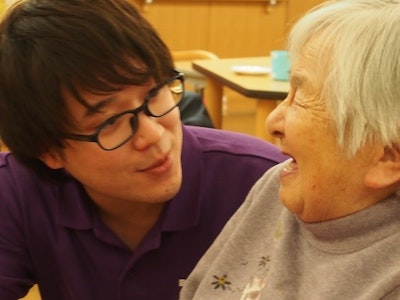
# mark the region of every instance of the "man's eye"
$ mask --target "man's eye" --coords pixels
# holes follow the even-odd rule
[[[118,121],[119,117],[120,116],[116,116],[112,117],[108,119],[99,126],[103,128],[105,127],[108,127],[114,125]]]
[[[94,123],[92,127],[91,125],[92,132],[93,131],[101,130],[105,128],[109,128],[115,124],[117,122],[118,118],[119,117],[111,117],[103,121]]]
[[[148,93],[147,97],[148,99],[152,99],[156,97],[157,97],[158,93],[159,95],[160,88],[156,89],[153,89]]]

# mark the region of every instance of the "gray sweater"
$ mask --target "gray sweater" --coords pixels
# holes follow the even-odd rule
[[[242,206],[228,223],[221,234],[198,264],[184,284],[181,294],[180,300],[207,300],[222,299],[237,300],[280,299],[334,300],[355,299],[400,299],[400,197],[389,198],[361,211],[339,219],[317,223],[305,223],[299,220],[282,205],[278,199],[279,175],[282,165],[278,165],[265,174],[256,184]]]

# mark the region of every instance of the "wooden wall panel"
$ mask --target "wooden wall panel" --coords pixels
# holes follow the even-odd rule
[[[142,1],[135,1],[141,8],[142,13],[157,30],[160,35],[170,48],[172,50],[203,49],[208,44],[210,28],[210,23],[209,4],[206,2],[200,2],[190,1],[183,3],[172,1],[156,1],[152,4],[144,6]]]
[[[290,0],[288,7],[287,18],[287,28],[291,28],[289,27],[300,17],[307,11],[313,7],[323,2],[325,2],[325,0],[300,0],[302,1],[296,0]]]
[[[221,57],[249,56],[266,55],[272,49],[282,48],[284,44],[287,0],[280,0],[276,6],[270,7],[267,0],[217,0],[192,0],[188,1],[170,0],[155,0],[150,4],[145,4],[145,0],[131,0],[139,6],[143,14],[157,30],[172,50],[203,49],[213,52]]]
[[[211,51],[215,52],[222,57],[257,56],[268,55],[271,49],[278,49],[284,46],[283,41],[286,9],[284,5],[280,4],[274,7],[270,7],[266,3],[256,2],[247,3],[244,1],[231,3],[225,2],[215,2],[211,4],[210,17],[210,38],[208,46]]]

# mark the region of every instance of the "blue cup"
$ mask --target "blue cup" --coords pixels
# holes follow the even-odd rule
[[[290,63],[289,58],[288,51],[282,50],[273,50],[270,55],[271,61],[271,75],[274,80],[283,81],[287,81],[289,80],[290,68]]]

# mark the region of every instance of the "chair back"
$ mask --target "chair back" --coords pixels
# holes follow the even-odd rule
[[[205,77],[201,74],[196,71],[192,69],[192,61],[196,60],[207,59],[218,59],[217,55],[209,51],[200,49],[194,49],[192,50],[180,50],[172,51],[171,53],[177,69],[185,74],[185,88],[196,92],[202,95],[205,84]]]

